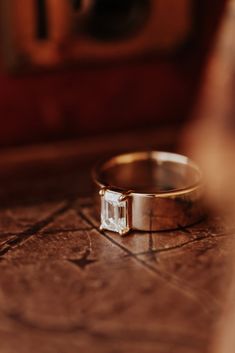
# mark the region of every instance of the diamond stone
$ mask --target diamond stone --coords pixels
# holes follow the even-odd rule
[[[122,194],[114,191],[106,190],[101,198],[101,228],[104,229],[120,233],[118,234],[123,234],[127,233],[130,229],[128,215],[128,200],[122,201],[119,200]]]

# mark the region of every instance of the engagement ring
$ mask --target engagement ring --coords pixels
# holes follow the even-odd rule
[[[99,189],[101,221],[100,229],[119,233],[120,235],[124,235],[132,230],[147,231],[159,231],[176,229],[194,224],[201,219],[203,215],[202,198],[202,177],[201,172],[195,163],[188,158],[179,154],[164,152],[150,151],[152,152],[137,152],[120,155],[107,160],[97,165],[93,171],[93,177],[95,182]]]

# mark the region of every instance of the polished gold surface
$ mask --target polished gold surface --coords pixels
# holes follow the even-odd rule
[[[174,229],[192,224],[196,222],[201,218],[203,213],[202,206],[202,176],[200,171],[196,164],[186,157],[178,154],[163,152],[152,151],[150,152],[138,152],[120,155],[100,163],[96,167],[93,172],[94,180],[100,189],[101,198],[105,196],[106,192],[112,191],[119,194],[119,201],[127,201],[128,203],[131,215],[131,223],[128,230],[135,229],[145,231],[156,231],[170,229]]]

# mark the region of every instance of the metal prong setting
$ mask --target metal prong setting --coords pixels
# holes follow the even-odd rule
[[[129,230],[121,232],[119,232],[119,235],[123,237],[127,235],[130,231],[130,228]]]
[[[127,201],[130,196],[130,194],[133,192],[130,190],[122,194],[119,198],[119,202]]]
[[[104,196],[105,195],[106,187],[104,187],[99,190],[99,194],[100,196]]]

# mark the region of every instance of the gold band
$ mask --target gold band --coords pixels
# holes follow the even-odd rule
[[[131,230],[152,231],[175,229],[193,224],[200,220],[203,214],[202,203],[202,176],[200,171],[196,164],[186,157],[178,154],[163,152],[152,151],[150,152],[137,152],[125,154],[117,156],[98,164],[93,171],[93,177],[96,184],[100,188],[101,208],[101,229],[104,229],[116,232],[120,234],[125,234]]]

